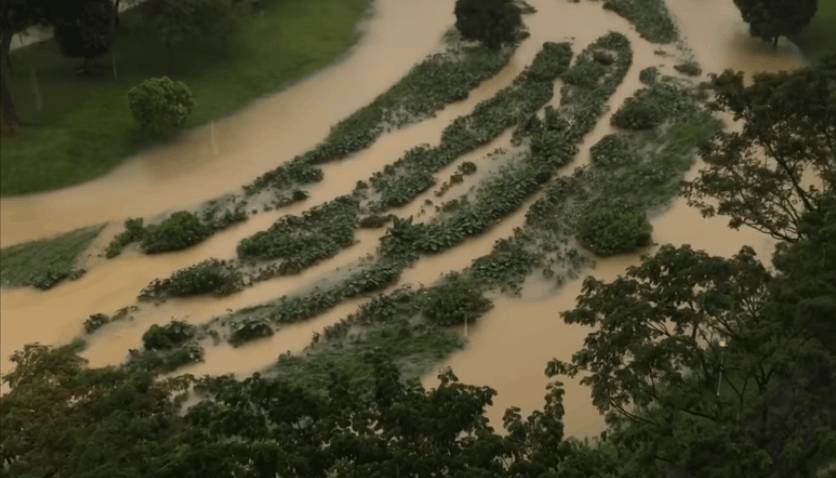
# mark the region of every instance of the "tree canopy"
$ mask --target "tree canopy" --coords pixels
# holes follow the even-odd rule
[[[514,41],[518,30],[522,25],[521,13],[519,7],[511,0],[457,0],[455,8],[456,26],[464,39],[480,41],[491,49],[499,49],[503,43]]]
[[[701,171],[699,177],[688,185],[687,194],[690,204],[699,207],[705,215],[729,215],[731,227],[738,228],[744,225],[769,234],[780,240],[796,241],[803,233],[801,221],[805,211],[817,211],[828,191],[832,191],[836,182],[836,67],[836,58],[829,58],[820,65],[794,71],[755,75],[752,84],[746,86],[742,72],[727,71],[713,78],[712,85],[716,95],[713,105],[715,110],[731,114],[741,125],[740,131],[723,131],[701,150],[701,155],[708,167]]]
[[[751,35],[762,39],[776,45],[780,37],[798,34],[814,17],[817,10],[818,0],[733,0],[740,11],[745,22],[749,24]]]

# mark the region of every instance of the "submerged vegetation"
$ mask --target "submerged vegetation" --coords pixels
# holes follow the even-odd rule
[[[614,11],[632,23],[641,36],[651,42],[663,44],[672,43],[678,39],[677,28],[664,0],[604,0],[603,4],[604,8]]]
[[[237,268],[228,262],[215,259],[210,259],[176,272],[170,278],[152,281],[140,294],[141,299],[159,299],[169,297],[177,297],[208,294],[219,296],[227,295],[243,289],[243,276]]]
[[[40,289],[49,289],[64,280],[80,277],[85,271],[80,267],[81,255],[87,251],[100,232],[101,228],[97,226],[69,232],[52,238],[30,242],[13,246],[0,250],[0,284],[5,287],[16,287],[31,286]]]

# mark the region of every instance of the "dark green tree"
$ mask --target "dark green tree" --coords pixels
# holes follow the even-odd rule
[[[231,0],[149,0],[147,5],[143,10],[146,16],[146,20],[157,33],[159,38],[166,47],[173,48],[178,47],[189,41],[197,41],[201,44],[224,44],[235,27],[235,2]]]
[[[511,0],[457,0],[455,8],[456,26],[464,39],[479,41],[491,49],[499,49],[503,44],[515,40],[518,30],[522,24],[520,8]]]
[[[75,58],[83,58],[84,61],[80,72],[84,74],[90,74],[89,61],[103,55],[109,51],[112,46],[114,39],[113,6],[109,0],[76,0],[52,9],[50,13],[54,31],[55,39],[64,55]]]
[[[752,85],[745,85],[743,73],[728,71],[713,78],[712,83],[716,96],[713,105],[715,110],[731,114],[741,125],[740,131],[721,132],[700,152],[707,166],[694,181],[687,185],[686,194],[690,204],[700,208],[704,215],[728,215],[733,229],[745,225],[769,234],[780,240],[795,241],[802,235],[801,220],[805,212],[818,210],[822,199],[836,184],[836,68],[828,67],[836,61],[832,58],[816,67],[804,68],[796,71],[755,75]]]
[[[744,21],[749,24],[751,35],[771,43],[776,47],[781,36],[788,36],[798,34],[816,15],[818,0],[733,0],[741,13]]]
[[[666,246],[610,284],[587,278],[576,309],[564,314],[566,322],[593,327],[582,350],[575,354],[571,364],[552,362],[549,373],[584,374],[583,382],[592,388],[594,404],[609,418],[608,445],[616,449],[625,476],[704,476],[815,477],[826,466],[836,450],[836,402],[830,389],[836,378],[831,332],[822,337],[816,329],[832,330],[836,307],[836,277],[831,256],[836,247],[836,236],[827,221],[833,219],[836,207],[829,208],[824,216],[810,219],[808,236],[796,243],[779,249],[776,275],[769,272],[747,247],[730,260],[683,247]]]

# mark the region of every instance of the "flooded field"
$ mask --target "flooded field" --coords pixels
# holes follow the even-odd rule
[[[589,162],[589,148],[613,130],[609,116],[640,87],[639,71],[653,65],[666,74],[675,74],[673,67],[683,55],[692,54],[706,73],[731,68],[751,73],[795,68],[803,64],[799,53],[786,41],[776,51],[750,37],[733,3],[727,0],[667,0],[682,35],[682,45],[659,46],[642,39],[627,21],[592,1],[528,0],[538,13],[524,16],[530,35],[502,71],[432,118],[385,135],[350,160],[324,166],[325,179],[310,189],[310,198],[285,209],[261,213],[186,251],[150,256],[131,251],[112,261],[88,256],[89,273],[46,292],[24,289],[0,290],[0,371],[8,373],[8,354],[28,343],[63,344],[81,335],[83,322],[91,313],[108,313],[135,303],[138,292],[151,281],[208,258],[231,259],[240,240],[266,228],[283,215],[299,213],[341,195],[421,143],[436,145],[446,125],[511,83],[547,41],[570,41],[576,54],[608,30],[623,33],[633,47],[633,66],[610,100],[609,109],[581,145],[579,155],[559,173],[568,174]],[[195,205],[236,188],[315,145],[338,120],[371,101],[440,44],[442,35],[453,24],[452,1],[377,0],[362,40],[344,60],[302,82],[209,127],[193,130],[171,143],[140,154],[109,175],[75,188],[0,201],[0,243],[4,247],[94,224],[110,223],[93,249],[106,245],[126,217],[157,215]],[[525,414],[542,406],[546,379],[543,372],[548,359],[568,359],[582,345],[587,329],[562,323],[560,312],[573,308],[583,280],[579,278],[561,287],[530,279],[519,297],[495,296],[493,310],[466,331],[466,346],[436,367],[451,367],[463,382],[489,385],[499,392],[489,416],[497,426],[506,407],[520,406]],[[163,324],[173,319],[202,324],[223,313],[262,303],[316,283],[374,252],[383,230],[361,230],[355,245],[297,275],[267,280],[226,298],[174,299],[161,304],[142,303],[133,320],[112,325],[90,337],[84,355],[93,367],[121,363],[151,324]],[[355,311],[366,299],[352,299],[311,320],[283,327],[274,337],[236,348],[226,344],[206,348],[205,362],[182,368],[178,373],[246,375],[272,365],[282,352],[298,353],[311,342],[311,336]],[[747,243],[767,260],[774,243],[755,231],[729,229],[725,218],[706,219],[678,198],[652,217],[654,243],[690,244],[713,254],[730,255]],[[461,269],[490,252],[496,240],[512,236],[536,196],[490,231],[442,254],[422,258],[401,275],[401,284],[429,285],[445,273]],[[604,422],[592,405],[586,388],[573,381],[566,383],[566,431],[578,437],[595,436]],[[611,280],[639,261],[639,254],[597,261],[590,275]],[[439,185],[462,160],[479,160],[497,147],[509,147],[508,132],[438,173]],[[432,189],[394,213],[404,217],[419,214]],[[448,193],[453,198],[471,185],[467,181]],[[434,385],[435,372],[423,377],[424,384]]]

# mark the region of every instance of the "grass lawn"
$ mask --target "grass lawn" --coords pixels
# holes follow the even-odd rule
[[[76,268],[78,259],[83,252],[87,250],[102,228],[97,226],[73,231],[48,239],[35,241],[10,247],[0,250],[0,284],[10,287],[27,286],[33,286],[43,289],[47,289],[67,278],[77,277],[83,272]]]
[[[822,57],[830,53],[836,53],[836,0],[823,0],[818,2],[818,10],[816,15],[812,22],[799,36],[795,41],[808,57],[814,60]]]
[[[50,190],[77,184],[105,173],[151,142],[141,136],[127,109],[126,91],[147,77],[164,75],[187,82],[198,104],[187,126],[196,126],[230,113],[258,97],[285,87],[325,66],[347,51],[358,39],[356,24],[366,13],[370,0],[272,0],[261,11],[244,17],[228,47],[213,46],[204,39],[173,51],[163,47],[153,32],[144,27],[140,7],[124,14],[114,50],[118,69],[118,80],[113,79],[109,57],[98,62],[101,74],[95,77],[80,77],[75,74],[80,60],[63,58],[52,40],[13,52],[13,74],[12,89],[23,125],[17,136],[4,136],[0,145],[0,194],[7,196]]]

